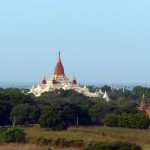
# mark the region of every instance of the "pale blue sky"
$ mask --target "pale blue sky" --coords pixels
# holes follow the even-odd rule
[[[150,0],[4,0],[0,2],[0,81],[7,82],[39,82],[44,74],[48,79],[52,73],[53,74],[59,50],[60,51],[66,75],[71,79],[75,74],[79,82],[84,83],[140,83],[150,83]]]

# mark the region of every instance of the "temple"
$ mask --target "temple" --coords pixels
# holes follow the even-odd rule
[[[145,95],[143,93],[143,96],[141,100],[140,106],[138,108],[139,111],[144,111],[150,120],[150,104],[147,103],[145,99]]]
[[[89,90],[86,86],[82,87],[78,84],[76,77],[73,78],[72,81],[69,80],[65,74],[64,68],[61,60],[60,53],[59,51],[58,59],[55,68],[54,73],[50,78],[49,80],[46,80],[45,75],[43,78],[41,83],[36,86],[38,87],[36,87],[33,85],[29,93],[32,93],[37,97],[41,96],[42,93],[53,91],[57,89],[70,90],[74,90],[79,93],[81,93],[86,96],[89,97],[101,97],[107,101],[111,101],[110,100],[106,91],[104,94],[100,88],[100,90],[93,93],[89,91]]]
[[[145,99],[145,95],[143,93],[143,96],[141,100],[140,107],[139,105],[138,110],[142,111],[146,111],[149,106],[146,101]]]

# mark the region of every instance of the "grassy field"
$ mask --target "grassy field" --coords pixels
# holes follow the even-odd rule
[[[35,145],[25,144],[2,144],[4,145],[0,145],[0,150],[41,150],[41,148],[44,149],[44,147],[40,147]]]
[[[0,145],[0,150],[49,150],[49,147],[47,146],[41,146],[30,144],[18,144],[14,143],[16,144],[6,144]],[[52,147],[51,146],[52,150],[75,150],[77,149],[71,148],[60,148]]]
[[[150,150],[150,130],[146,130],[130,129],[117,128],[103,127],[72,127],[70,128],[66,131],[55,131],[55,132],[49,129],[42,129],[38,127],[33,127],[35,128],[27,128],[25,129],[27,133],[27,139],[31,141],[38,138],[38,137],[42,137],[48,139],[55,139],[62,138],[68,140],[83,140],[85,144],[87,144],[93,141],[104,141],[109,142],[121,140],[122,141],[126,141],[130,142],[135,143],[143,147],[144,150]]]

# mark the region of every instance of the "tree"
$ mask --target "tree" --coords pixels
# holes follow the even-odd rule
[[[148,129],[150,125],[150,121],[148,117],[143,113],[138,113],[134,115],[134,119],[135,121],[134,126],[135,124],[134,128],[144,129]]]
[[[67,125],[69,126],[73,125],[77,125],[77,117],[78,119],[78,124],[81,125],[87,125],[91,123],[91,118],[90,118],[88,110],[85,108],[86,109],[79,107],[81,106],[79,106],[75,104],[71,104],[66,102],[62,103],[64,102],[61,103],[60,102],[58,107],[62,108],[62,110],[63,114],[67,120]]]
[[[5,90],[5,94],[8,95],[8,98],[12,106],[14,107],[19,104],[26,104],[27,103],[33,105],[35,104],[33,99],[28,95],[23,94],[20,89],[13,88],[9,88]]]
[[[18,105],[12,109],[12,111],[10,115],[10,119],[13,124],[14,119],[14,115],[16,119],[15,119],[16,121],[16,123],[15,121],[16,125],[22,125],[29,124],[33,124],[38,122],[38,119],[40,114],[39,109],[35,106],[34,106],[27,104],[20,104]]]
[[[92,120],[94,124],[100,124],[104,123],[102,121],[107,114],[114,113],[118,111],[118,107],[113,103],[109,103],[101,101],[102,102],[98,101],[100,102],[96,102],[92,107],[91,109],[90,107],[89,113]]]
[[[111,91],[111,87],[107,85],[103,85],[105,86],[101,87],[101,90],[104,91],[110,92]]]
[[[56,101],[55,104],[50,105],[50,106],[43,110],[43,111],[40,117],[39,122],[42,128],[43,127],[49,127],[53,129],[53,130],[57,130],[66,129],[68,126],[77,125],[77,122],[80,125],[87,125],[91,123],[91,119],[88,111],[83,109],[79,106],[74,104],[71,104],[67,102],[60,101]]]
[[[103,120],[104,124],[105,125],[111,127],[117,127],[118,125],[118,115],[114,114],[108,114],[108,116],[107,114]]]
[[[0,94],[0,125],[2,126],[10,124],[9,117],[10,113],[12,108],[10,103],[7,99],[8,97],[6,95],[2,94]]]
[[[46,128],[51,128],[53,130],[60,130],[67,129],[67,121],[61,109],[55,105],[50,105],[50,106],[43,110],[40,117],[39,122],[40,126]]]
[[[130,119],[129,115],[131,114],[124,113],[120,115],[118,115],[118,127],[121,127],[130,128],[130,120],[128,119]]]
[[[144,114],[142,113],[130,114],[124,113],[120,115],[112,114],[110,114],[106,115],[104,119],[103,120],[103,121],[106,126],[115,127],[123,127],[128,128],[143,129],[148,129],[149,125],[150,125],[150,121],[148,117]]]
[[[138,113],[137,106],[139,105],[136,103],[132,103],[128,102],[128,104],[124,105],[121,109],[122,112],[125,113],[135,114]]]

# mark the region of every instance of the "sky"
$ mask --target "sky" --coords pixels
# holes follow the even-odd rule
[[[75,74],[79,83],[102,83],[107,84],[111,83],[126,84],[150,84],[150,4],[150,0],[69,0],[5,0],[0,2],[0,82],[40,82],[44,74],[48,80],[52,74],[53,75],[59,51],[61,52],[61,57],[67,77],[71,80]]]

